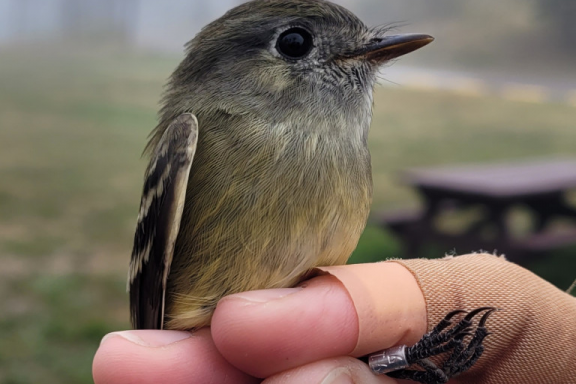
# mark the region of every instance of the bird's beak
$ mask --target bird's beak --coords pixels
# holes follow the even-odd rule
[[[431,36],[423,34],[402,34],[383,37],[378,39],[374,39],[371,43],[347,56],[351,58],[363,58],[366,60],[382,63],[399,57],[412,52],[425,46],[432,42],[435,39]]]

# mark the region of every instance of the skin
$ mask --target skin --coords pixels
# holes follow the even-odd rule
[[[374,376],[365,364],[349,356],[357,350],[373,343],[373,338],[360,332],[360,325],[375,321],[381,324],[389,324],[385,328],[386,337],[381,339],[378,348],[386,348],[401,343],[410,343],[420,338],[426,329],[426,310],[423,296],[416,281],[404,267],[392,263],[365,264],[354,272],[369,276],[366,287],[379,286],[385,289],[392,287],[400,296],[397,300],[378,303],[382,310],[374,317],[374,312],[361,303],[362,297],[351,298],[348,288],[337,277],[342,273],[348,274],[350,266],[338,266],[331,270],[332,276],[317,277],[296,288],[256,291],[231,295],[220,301],[214,315],[212,326],[192,333],[172,331],[128,331],[109,334],[102,342],[94,358],[93,371],[95,384],[170,382],[175,383],[228,383],[247,384],[258,383],[273,384],[328,383],[342,375],[349,378],[348,382],[372,384],[379,383],[394,384],[403,382],[384,376]],[[388,281],[389,285],[382,286],[382,281]]]
[[[198,383],[333,384],[339,374],[344,376],[339,383],[398,383],[390,377],[372,375],[365,364],[353,358],[362,354],[366,348],[384,349],[399,344],[410,344],[437,323],[439,316],[457,303],[474,308],[488,299],[506,310],[499,312],[506,315],[489,319],[493,332],[481,361],[471,370],[454,379],[449,383],[543,383],[547,382],[572,383],[576,366],[575,326],[573,320],[576,316],[576,299],[530,272],[497,256],[486,254],[474,254],[435,260],[409,260],[371,264],[339,266],[327,268],[330,273],[313,279],[296,288],[246,292],[222,298],[215,312],[212,327],[194,333],[171,331],[126,331],[109,334],[103,340],[94,358],[93,371],[95,384],[171,382],[176,383]],[[380,324],[382,329],[375,345],[373,335],[363,332],[373,324]],[[532,359],[540,354],[554,359]]]

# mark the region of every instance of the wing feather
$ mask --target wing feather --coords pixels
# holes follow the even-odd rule
[[[163,329],[166,285],[173,257],[174,247],[180,226],[190,169],[196,149],[198,134],[198,124],[195,116],[189,113],[181,115],[171,123],[154,149],[146,172],[129,271],[128,284],[130,295],[131,321],[134,329]]]

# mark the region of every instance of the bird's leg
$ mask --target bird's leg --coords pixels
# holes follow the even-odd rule
[[[489,335],[485,325],[488,318],[497,308],[485,307],[470,312],[459,322],[455,323],[451,320],[456,315],[466,313],[466,311],[459,310],[450,313],[429,333],[423,336],[421,340],[413,346],[405,348],[404,352],[407,368],[386,373],[391,377],[416,381],[425,384],[436,384],[445,383],[453,377],[471,368],[481,356],[484,350],[482,343],[485,337]],[[450,352],[449,358],[440,366],[432,362],[429,358]],[[476,316],[485,311],[476,327],[473,321]],[[470,342],[466,343],[466,338],[470,338]]]

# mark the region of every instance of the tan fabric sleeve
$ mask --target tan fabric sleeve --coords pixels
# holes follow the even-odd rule
[[[482,357],[470,371],[457,377],[457,381],[464,383],[498,384],[503,383],[576,383],[576,299],[525,269],[502,258],[487,254],[474,254],[437,260],[414,259],[389,261],[404,265],[414,275],[424,295],[427,309],[429,331],[444,318],[446,314],[456,309],[472,310],[481,307],[490,306],[502,309],[491,316],[486,324],[490,334],[484,342],[485,351]]]

